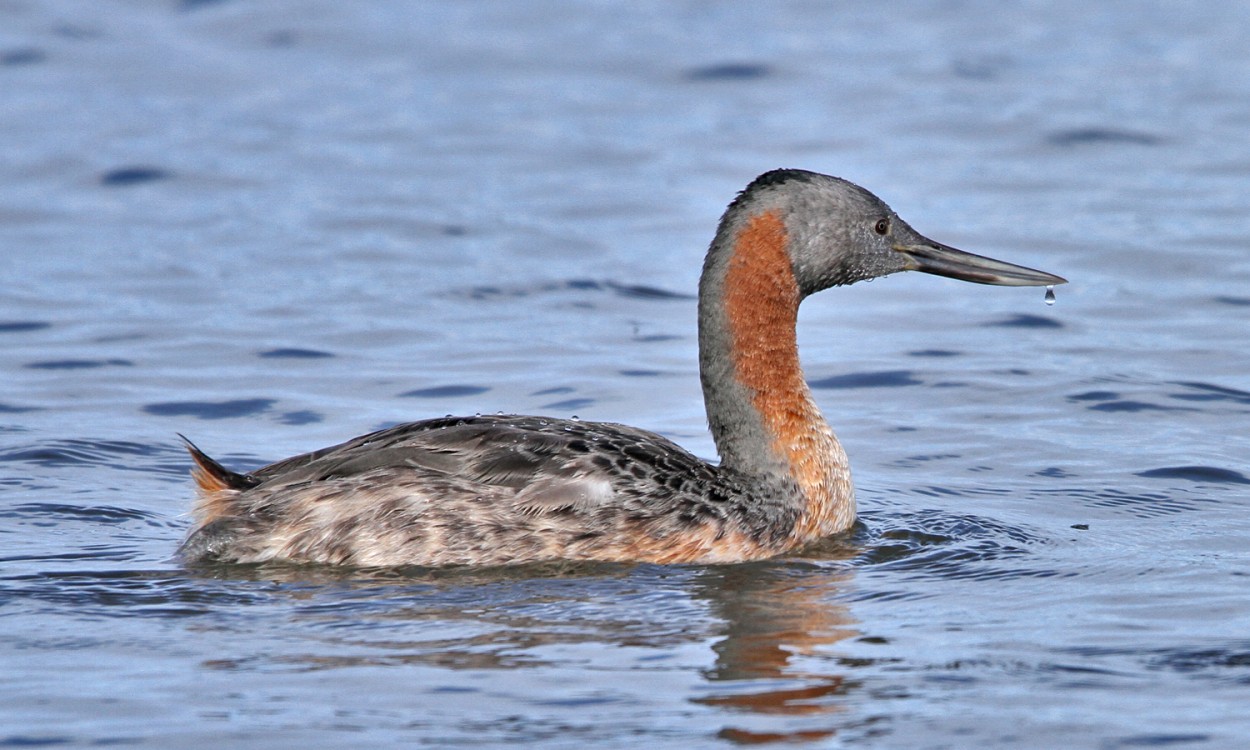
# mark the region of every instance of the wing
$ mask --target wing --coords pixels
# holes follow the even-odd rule
[[[565,510],[580,511],[664,496],[663,490],[677,490],[709,482],[712,470],[706,463],[659,435],[623,425],[520,416],[487,416],[468,418],[446,418],[403,424],[362,436],[339,445],[277,462],[250,473],[260,487],[322,482],[390,469],[451,478],[495,489],[507,489],[518,511],[538,515]]]

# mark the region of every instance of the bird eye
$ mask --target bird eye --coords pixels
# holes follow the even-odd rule
[[[876,223],[874,227],[875,232],[880,235],[884,235],[887,234],[890,228],[890,221],[886,218],[881,218]]]

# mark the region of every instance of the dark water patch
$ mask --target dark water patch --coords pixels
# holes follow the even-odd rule
[[[1031,476],[1051,478],[1068,478],[1078,476],[1060,467],[1048,467],[1035,472]]]
[[[1066,675],[1084,675],[1108,677],[1128,677],[1124,670],[1101,667],[1084,664],[1058,663],[1047,663],[1040,666],[1042,671],[1050,673],[1058,673]],[[1088,686],[1095,684],[1087,681],[1080,683],[1066,682],[1067,687]]]
[[[265,35],[262,42],[267,46],[273,48],[290,48],[296,46],[300,39],[299,34],[293,30],[278,30]]]
[[[605,283],[606,287],[619,296],[633,299],[654,300],[692,300],[697,298],[692,294],[643,285],[629,285],[610,281]]]
[[[92,369],[113,366],[133,366],[133,361],[122,359],[66,359],[35,362],[24,365],[27,369],[57,370],[67,370]]]
[[[912,371],[902,370],[853,373],[825,378],[809,382],[810,387],[824,389],[847,389],[885,387],[897,387],[917,385],[922,385],[923,381],[917,379]]]
[[[51,327],[51,323],[44,321],[0,321],[0,333],[14,333],[32,331],[45,329]]]
[[[261,352],[257,355],[262,358],[295,359],[311,359],[330,358],[336,356],[330,353],[317,350],[298,348],[279,348]]]
[[[295,411],[285,412],[278,417],[277,421],[283,424],[296,426],[323,422],[324,418],[323,414],[310,410],[297,410]]]
[[[59,745],[69,745],[77,742],[76,738],[68,736],[44,735],[11,735],[0,738],[0,747],[24,748],[29,747],[49,747]]]
[[[0,66],[9,66],[13,67],[36,64],[44,62],[47,58],[46,54],[43,50],[33,47],[24,47],[11,49],[0,51]]]
[[[1218,296],[1214,298],[1215,302],[1222,304],[1237,306],[1250,306],[1250,297]]]
[[[1239,472],[1229,469],[1207,466],[1179,466],[1154,469],[1136,473],[1136,476],[1147,478],[1181,479],[1201,483],[1228,484],[1250,484],[1250,478]]]
[[[475,300],[487,300],[501,298],[520,298],[572,291],[581,292],[607,292],[632,299],[655,300],[663,301],[672,300],[688,300],[695,299],[695,295],[650,286],[624,284],[612,281],[600,281],[592,279],[572,279],[513,287],[490,285],[476,286],[464,291],[451,291],[452,295],[465,297]]]
[[[77,41],[96,39],[100,38],[104,35],[98,27],[69,22],[63,22],[55,25],[52,29],[52,33],[60,37]]]
[[[477,300],[488,300],[496,297],[509,296],[521,296],[519,295],[508,295],[507,291],[501,287],[493,285],[479,285],[463,291],[463,295],[470,299]]]
[[[951,63],[951,71],[957,77],[969,80],[984,81],[994,80],[1013,66],[1013,60],[1009,57],[1002,55],[986,55],[973,57],[956,59]]]
[[[641,378],[654,377],[665,374],[657,370],[633,369],[627,369],[618,371],[619,374],[625,377],[637,377]]]
[[[887,465],[902,468],[915,468],[929,462],[954,459],[960,458],[962,454],[946,453],[940,454],[922,454],[905,457],[892,461]]]
[[[133,458],[138,457],[153,457],[161,454],[163,449],[155,446],[125,441],[97,441],[76,439],[50,441],[44,444],[7,450],[0,453],[0,462],[27,463],[51,467],[83,465],[88,466],[107,466],[113,468],[138,469]]]
[[[1122,412],[1135,413],[1157,411],[1164,412],[1197,411],[1189,408],[1167,406],[1132,400],[1119,400],[1099,403],[1086,407],[1090,410],[1105,412]]]
[[[952,350],[934,349],[927,349],[908,352],[908,356],[932,358],[941,358],[962,356],[962,352]]]
[[[1206,743],[1212,739],[1212,735],[1196,734],[1150,734],[1136,735],[1110,740],[1100,746],[1110,748],[1123,747],[1169,747],[1183,744]]]
[[[1111,401],[1118,400],[1120,396],[1119,392],[1109,391],[1089,391],[1083,393],[1071,395],[1066,398],[1071,401]]]
[[[565,411],[577,409],[583,409],[594,404],[595,400],[591,398],[576,398],[553,402],[541,406],[541,409],[555,411]]]
[[[636,335],[632,337],[632,341],[644,343],[653,343],[680,340],[684,338],[683,336],[668,334],[652,334],[648,335]]]
[[[576,389],[566,386],[558,386],[536,391],[528,395],[533,396],[542,396],[573,393]]]
[[[160,168],[143,166],[133,166],[110,170],[101,175],[99,181],[102,186],[111,187],[128,187],[170,178],[173,174]]]
[[[1115,413],[1125,412],[1130,413],[1160,411],[1196,411],[1193,408],[1158,404],[1123,397],[1122,393],[1109,390],[1093,390],[1070,395],[1066,397],[1069,402],[1084,402],[1088,404],[1086,408],[1095,411]],[[1205,400],[1206,396],[1196,395],[1192,400]],[[1210,399],[1214,400],[1220,397],[1211,394]]]
[[[1206,383],[1187,381],[1176,381],[1175,384],[1196,392],[1185,392],[1168,394],[1171,398],[1190,401],[1218,401],[1250,405],[1250,392]]]
[[[253,416],[267,411],[277,401],[273,399],[258,398],[208,402],[193,401],[179,402],[166,402],[145,405],[142,410],[146,413],[158,416],[173,417],[190,417],[203,420],[212,420]]]
[[[490,390],[487,386],[463,385],[452,384],[408,391],[398,395],[402,397],[429,398],[457,398],[483,394]]]
[[[0,402],[0,414],[15,414],[32,412],[41,410],[40,407],[30,407],[16,406]]]
[[[180,10],[184,12],[190,12],[211,6],[224,4],[233,0],[180,0],[178,5]]]
[[[1092,145],[1135,145],[1150,146],[1162,143],[1162,139],[1155,135],[1127,130],[1101,127],[1084,127],[1056,131],[1046,136],[1046,142],[1052,145],[1063,147],[1074,147]]]
[[[700,82],[717,81],[736,81],[760,79],[772,75],[772,71],[769,66],[761,63],[735,62],[725,62],[692,68],[685,72],[684,76],[687,80]]]
[[[987,327],[1022,328],[1037,329],[1057,329],[1065,327],[1062,323],[1052,318],[1031,314],[1018,314],[1008,318],[983,324]]]

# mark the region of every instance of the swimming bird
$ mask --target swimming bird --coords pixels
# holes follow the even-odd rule
[[[815,404],[799,365],[795,325],[800,301],[817,291],[910,269],[995,286],[1046,286],[1066,283],[1062,277],[954,249],[920,235],[874,194],[846,180],[804,170],[781,168],[758,176],[727,206],[706,256],[698,291],[699,364],[708,422],[721,461],[705,462],[664,437],[626,425],[530,416],[448,417],[401,424],[244,473],[232,472],[187,441],[199,490],[193,529],[179,551],[186,561],[318,563],[357,566],[500,565],[559,560],[673,563],[729,563],[777,556],[852,527],[857,512],[847,455]]]

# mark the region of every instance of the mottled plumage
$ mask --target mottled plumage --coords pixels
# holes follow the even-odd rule
[[[844,180],[799,170],[779,170],[759,176],[727,209],[708,254],[700,286],[700,367],[711,430],[722,458],[720,465],[708,464],[661,436],[628,426],[527,416],[447,418],[404,424],[242,474],[229,471],[188,442],[200,491],[195,527],[180,551],[186,559],[249,563],[277,560],[362,566],[508,564],[562,559],[669,562],[730,562],[774,556],[850,527],[856,515],[847,456],[817,409],[799,368],[794,326],[800,300],[817,290],[903,270],[919,270],[983,283],[1029,285],[1064,283],[1059,277],[957,251],[918,235],[874,195]]]

